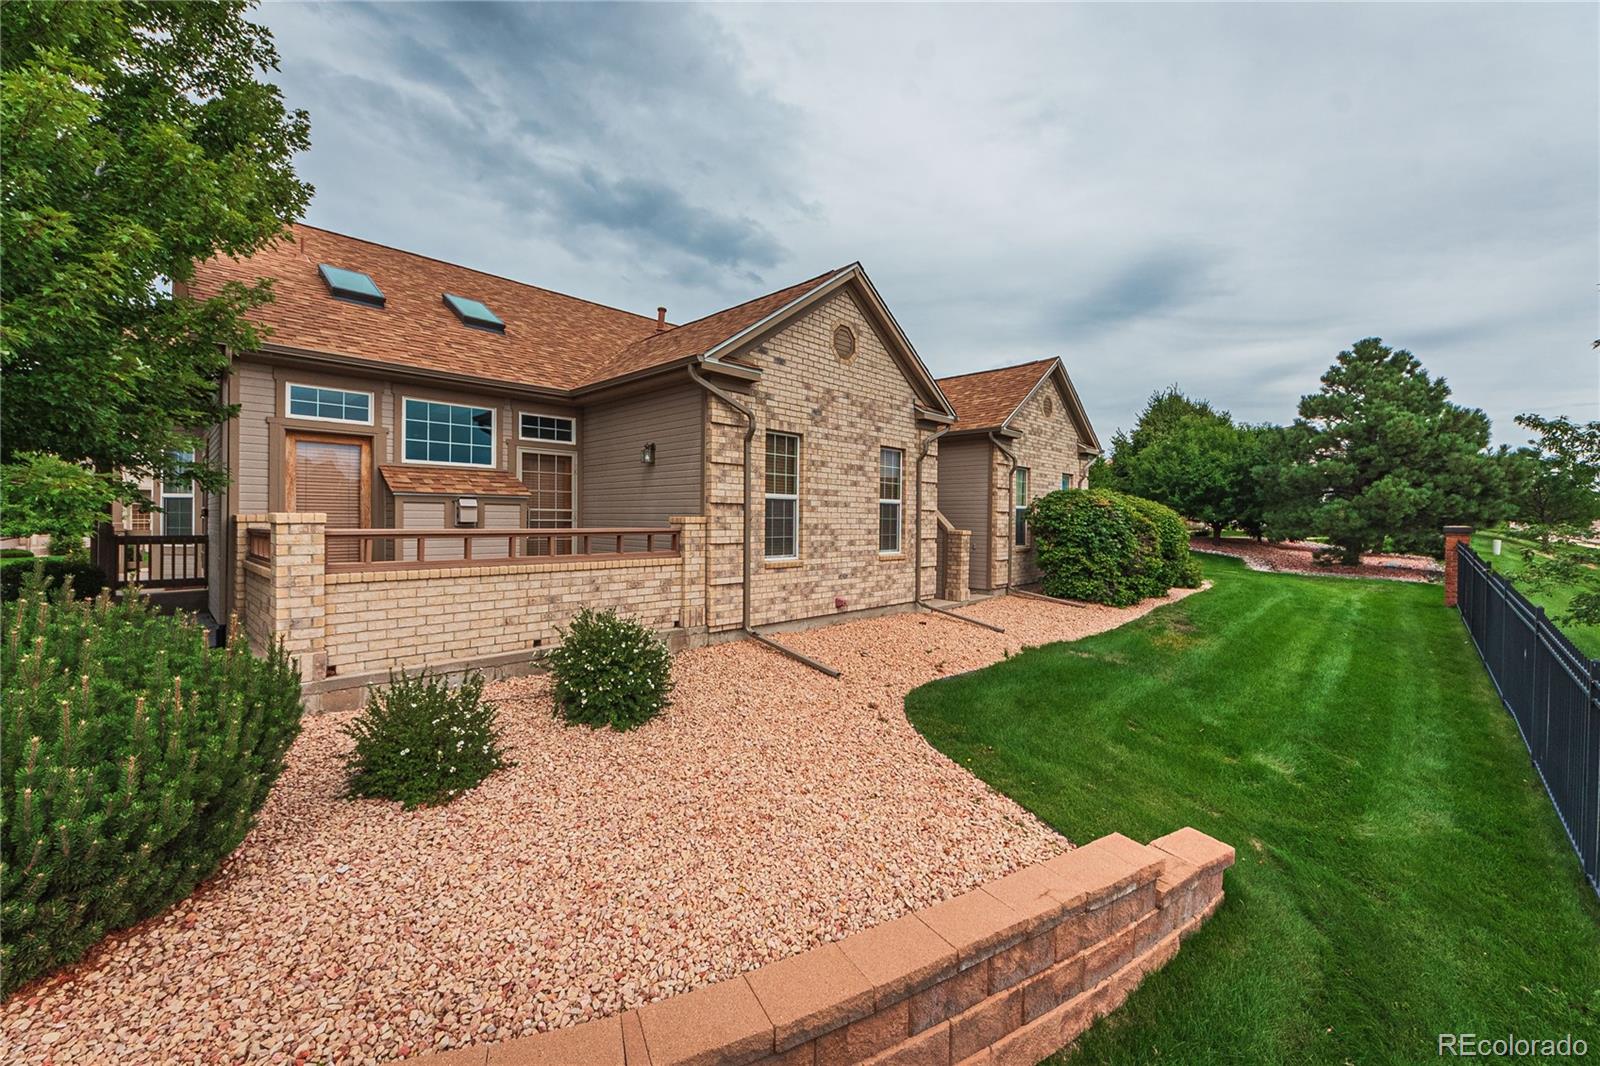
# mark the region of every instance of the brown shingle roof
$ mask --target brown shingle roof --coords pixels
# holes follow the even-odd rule
[[[384,479],[394,493],[499,496],[529,496],[528,487],[505,470],[484,470],[437,466],[390,464],[378,467]]]
[[[1053,357],[1008,367],[939,379],[938,384],[956,412],[957,421],[951,428],[952,432],[1000,428],[1057,361]]]
[[[788,287],[636,341],[619,353],[602,368],[597,380],[603,380],[689,356],[702,354],[824,284],[848,268],[840,268]]]
[[[407,367],[441,371],[525,386],[572,390],[702,353],[785,306],[837,274],[838,270],[658,333],[655,319],[314,227],[295,224],[291,238],[243,260],[221,257],[198,264],[188,290],[201,299],[215,295],[228,280],[252,283],[263,276],[273,278],[274,302],[251,313],[252,320],[271,328],[267,343]],[[317,269],[323,263],[368,274],[386,296],[382,309],[332,298]],[[504,335],[463,326],[442,300],[446,291],[483,302],[506,323]]]

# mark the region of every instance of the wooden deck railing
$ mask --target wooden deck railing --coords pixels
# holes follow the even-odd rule
[[[112,535],[111,572],[108,576],[114,589],[134,583],[146,589],[203,588],[207,584],[206,564],[207,548],[205,535],[167,535],[133,534],[118,532]]]
[[[678,556],[680,550],[679,531],[672,527],[590,527],[586,528],[506,529],[328,529],[325,534],[326,571],[339,572],[502,565],[511,562],[552,561],[570,557],[574,562],[600,559]]]
[[[270,561],[271,553],[271,533],[269,529],[253,527],[246,530],[246,558],[256,562],[265,563]]]

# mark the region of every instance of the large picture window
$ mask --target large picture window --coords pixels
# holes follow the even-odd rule
[[[764,554],[767,559],[793,559],[798,557],[798,500],[800,437],[790,434],[768,432],[766,436],[765,463],[765,495]]]
[[[903,462],[904,454],[900,449],[882,448],[880,454],[878,515],[879,533],[879,553],[884,554],[893,554],[901,551],[903,520]]]
[[[404,403],[404,457],[406,461],[479,466],[492,466],[494,462],[494,410],[487,408],[443,403],[407,398]]]
[[[1025,546],[1028,542],[1027,537],[1028,533],[1026,515],[1029,502],[1028,489],[1028,469],[1019,467],[1014,471],[1013,502],[1014,528],[1014,543],[1018,546]]]
[[[371,424],[372,394],[364,392],[343,390],[290,383],[287,387],[288,414],[294,417],[333,421],[341,421]]]

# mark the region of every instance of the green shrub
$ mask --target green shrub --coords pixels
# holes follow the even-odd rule
[[[457,687],[423,673],[412,677],[402,671],[386,688],[372,691],[362,713],[343,728],[356,743],[347,758],[349,795],[396,800],[408,808],[446,803],[505,765],[501,750],[495,704],[482,698],[484,678],[473,672]]]
[[[1172,586],[1197,587],[1200,573],[1189,553],[1187,530],[1179,515],[1160,504],[1108,490],[1057,490],[1035,501],[1028,512],[1045,592],[1053,596],[1125,607],[1150,597],[1164,595]]]
[[[582,609],[563,633],[562,644],[550,654],[556,714],[569,722],[628,731],[658,714],[669,702],[671,687],[671,655],[664,642],[646,627],[613,611],[597,612],[587,609]]]
[[[42,593],[39,577],[27,576],[18,599],[1,610],[4,708],[0,729],[0,955],[4,993],[75,960],[108,933],[150,916],[186,896],[239,845],[278,774],[301,722],[300,679],[281,647],[260,660],[239,645],[208,650],[204,631],[188,619],[159,614],[142,599],[75,601]]]
[[[1187,524],[1177,512],[1162,504],[1138,496],[1124,495],[1125,500],[1148,519],[1154,527],[1156,563],[1152,570],[1151,596],[1163,595],[1172,587],[1195,588],[1201,583],[1198,563],[1190,556],[1190,532]]]
[[[33,552],[25,548],[0,548],[0,559],[22,558],[27,559],[32,559],[35,557]]]
[[[60,587],[70,579],[74,597],[93,600],[107,585],[105,573],[84,558],[40,557],[17,557],[0,558],[0,602],[11,602],[17,598],[27,576],[37,569],[41,570],[47,588]]]

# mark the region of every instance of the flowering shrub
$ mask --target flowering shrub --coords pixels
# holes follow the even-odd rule
[[[384,689],[372,691],[362,713],[342,730],[356,742],[347,759],[349,795],[397,800],[409,809],[448,802],[506,764],[499,747],[500,736],[495,720],[497,706],[482,699],[483,677],[475,672],[454,689],[441,679],[402,673]]]
[[[627,730],[644,723],[667,706],[671,688],[671,655],[664,642],[641,623],[620,617],[614,611],[596,612],[586,608],[580,611],[563,635],[562,644],[550,654],[556,714],[569,722]]]

